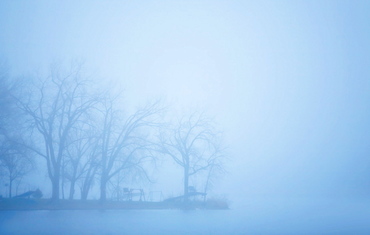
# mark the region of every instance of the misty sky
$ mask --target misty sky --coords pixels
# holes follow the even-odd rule
[[[164,97],[179,110],[204,109],[217,121],[224,133],[231,160],[227,165],[229,173],[214,190],[220,193],[229,194],[233,197],[244,196],[369,196],[370,189],[370,1],[22,1],[4,1],[0,2],[0,59],[7,61],[14,76],[32,73],[47,68],[52,61],[59,60],[67,63],[75,59],[85,60],[85,70],[94,77],[112,81],[123,87],[126,100],[131,105],[137,105],[149,99]]]

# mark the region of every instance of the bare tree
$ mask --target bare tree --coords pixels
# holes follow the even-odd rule
[[[69,191],[69,198],[71,201],[74,197],[75,191],[75,186],[78,180],[83,177],[86,171],[89,164],[90,158],[95,156],[91,156],[92,148],[96,148],[94,141],[93,135],[90,135],[91,131],[86,130],[85,125],[88,124],[84,123],[74,128],[73,135],[75,138],[72,142],[68,144],[68,148],[66,148],[66,155],[65,162],[63,170],[63,177],[68,180],[70,184]]]
[[[96,179],[96,176],[100,166],[97,155],[93,154],[92,153],[93,158],[89,157],[87,162],[84,166],[85,172],[81,177],[77,183],[78,183],[80,188],[81,194],[81,200],[87,200],[88,195]]]
[[[1,109],[0,116],[0,135],[5,137],[6,133],[6,128],[9,124],[10,120],[15,116],[12,114],[14,110],[13,105],[14,103],[12,97],[12,91],[11,93],[12,88],[8,80],[7,73],[0,68],[0,105]]]
[[[0,142],[4,142],[9,141],[10,136],[12,135],[17,128],[19,128],[19,124],[20,116],[16,104],[16,99],[14,99],[14,95],[19,91],[17,89],[20,83],[16,81],[11,81],[8,71],[4,63],[0,63],[0,109],[1,107],[0,114]],[[7,143],[4,147],[9,145]]]
[[[189,178],[196,175],[201,172],[208,171],[215,167],[222,168],[222,159],[224,158],[223,151],[219,137],[219,135],[215,130],[210,119],[205,118],[202,114],[194,113],[188,117],[184,117],[178,121],[177,125],[170,127],[166,130],[163,130],[160,135],[160,151],[164,154],[170,156],[174,161],[177,164],[183,169],[183,182],[184,200],[188,201],[189,185]]]
[[[96,136],[95,135],[91,135],[89,139],[89,145],[84,157],[82,158],[81,158],[78,176],[76,178],[76,182],[79,186],[81,195],[81,200],[87,200],[88,195],[91,189],[94,184],[96,177],[98,171],[100,166],[100,161],[99,156],[100,152],[100,146],[98,145],[99,139],[94,137]]]
[[[67,145],[70,141],[72,128],[76,126],[81,120],[81,116],[88,115],[88,111],[96,104],[96,100],[90,97],[86,90],[86,80],[82,79],[80,74],[81,66],[78,65],[71,68],[67,74],[61,74],[61,70],[57,68],[51,69],[50,75],[46,79],[42,79],[29,93],[28,99],[19,99],[20,108],[30,117],[30,126],[36,131],[32,135],[38,140],[41,135],[40,148],[30,145],[26,146],[42,157],[46,160],[48,175],[52,185],[52,200],[59,200],[60,182],[62,161],[66,151]]]
[[[74,128],[73,129],[73,136],[75,136],[71,143],[68,144],[68,148],[66,150],[65,168],[63,169],[64,173],[64,177],[70,182],[69,197],[70,201],[74,197],[75,189],[76,184],[80,182],[83,186],[82,185],[81,197],[86,200],[88,192],[90,189],[91,183],[89,183],[95,175],[97,170],[98,162],[98,154],[99,148],[98,143],[99,139],[96,133],[96,127],[90,118],[81,123]]]
[[[206,179],[204,183],[204,193],[206,193],[213,188],[213,187],[217,182],[217,178],[218,180],[220,176],[227,173],[223,165],[223,159],[227,159],[225,158],[227,157],[223,156],[222,159],[219,159],[217,164],[215,164],[211,165],[209,169],[207,169],[206,174]]]
[[[4,63],[0,63],[0,141],[0,165],[2,172],[6,177],[6,181],[8,186],[9,197],[12,196],[13,181],[20,181],[25,175],[31,171],[32,165],[32,157],[23,146],[17,143],[23,143],[23,137],[22,133],[23,125],[23,120],[20,114],[20,111],[17,106],[17,101],[14,96],[19,93],[19,91],[22,86],[20,80],[10,78],[8,71]]]
[[[123,119],[119,110],[115,108],[115,99],[106,99],[102,106],[102,125],[100,145],[101,149],[100,154],[101,154],[100,189],[100,199],[103,203],[106,199],[107,191],[107,183],[116,175],[122,171],[129,169],[135,169],[142,172],[146,175],[145,169],[143,167],[144,163],[152,159],[148,151],[151,145],[147,140],[150,127],[156,126],[155,116],[160,112],[159,104],[158,102],[146,106],[125,119]]]
[[[25,148],[21,146],[17,145],[12,141],[1,142],[3,143],[0,147],[0,165],[4,172],[7,178],[8,190],[8,195],[10,199],[12,197],[13,181],[20,180],[27,174],[31,171],[33,166],[33,162],[31,157]]]

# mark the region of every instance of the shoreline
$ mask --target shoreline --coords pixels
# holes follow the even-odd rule
[[[3,199],[0,200],[0,211],[23,210],[171,210],[175,209],[186,210],[194,210],[198,209],[205,210],[229,210],[228,204],[224,202],[208,201],[204,202],[198,201],[191,201],[185,204],[182,202],[168,202],[164,201],[158,202],[136,201],[111,201],[101,202],[98,200],[88,200],[84,201],[78,200],[71,200],[61,199],[56,202],[54,202],[49,199]]]

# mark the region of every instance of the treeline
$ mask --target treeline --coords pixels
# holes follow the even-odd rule
[[[0,161],[2,181],[8,185],[8,197],[12,197],[13,184],[20,181],[35,168],[34,163],[36,158],[42,158],[45,171],[51,184],[52,200],[58,200],[67,190],[69,199],[74,199],[78,188],[81,199],[86,200],[94,184],[99,186],[100,200],[105,201],[109,196],[108,187],[113,184],[117,193],[122,186],[120,182],[128,181],[134,176],[143,180],[150,180],[150,172],[158,159],[166,157],[173,160],[183,172],[183,183],[184,196],[188,195],[190,177],[196,177],[204,183],[203,191],[207,191],[216,174],[223,171],[224,152],[219,133],[215,129],[212,121],[203,114],[198,112],[183,114],[174,121],[167,121],[172,114],[170,108],[165,108],[162,102],[154,101],[129,113],[123,104],[121,93],[114,92],[113,89],[103,89],[96,85],[96,81],[87,79],[81,72],[81,66],[77,65],[66,70],[56,67],[50,69],[48,76],[23,79],[21,82],[11,78],[4,68],[0,76],[0,116]]]

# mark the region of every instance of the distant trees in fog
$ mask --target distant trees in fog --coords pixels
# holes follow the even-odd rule
[[[47,173],[52,185],[52,199],[55,200],[59,199],[61,174],[62,164],[65,158],[68,145],[76,136],[71,135],[72,131],[84,118],[97,102],[96,97],[92,97],[85,89],[88,84],[80,75],[80,66],[75,66],[65,74],[57,67],[52,68],[48,77],[43,79],[37,79],[33,87],[30,88],[29,97],[21,97],[19,100],[20,109],[29,117],[30,126],[35,133],[34,137],[41,142],[36,146],[26,146],[31,150],[45,159],[47,167]]]
[[[118,183],[116,189],[120,187],[121,179],[136,175],[149,180],[148,169],[149,164],[162,156],[169,157],[178,164],[183,172],[183,182],[184,196],[188,195],[189,181],[190,177],[202,177],[205,191],[212,180],[215,171],[223,169],[223,161],[224,155],[220,135],[216,130],[211,120],[196,112],[184,116],[174,124],[165,123],[162,117],[165,110],[160,102],[156,101],[148,104],[129,113],[121,107],[121,96],[110,90],[100,91],[92,89],[94,82],[84,78],[81,73],[81,65],[76,65],[65,71],[56,66],[50,69],[49,76],[32,78],[27,86],[23,84],[18,84],[23,93],[13,91],[2,77],[0,87],[0,105],[2,109],[0,116],[0,160],[3,176],[6,169],[10,183],[9,196],[11,196],[12,182],[21,178],[30,171],[33,162],[32,157],[39,156],[43,158],[46,165],[45,169],[52,186],[52,199],[57,201],[60,197],[74,199],[76,188],[80,189],[81,199],[86,200],[93,186],[98,184],[100,195],[100,200],[104,202],[107,198],[107,187],[116,178]],[[22,118],[13,118],[14,114]]]
[[[1,170],[6,179],[5,181],[8,188],[8,196],[11,197],[13,196],[13,190],[14,182],[18,181],[18,185],[23,177],[31,171],[33,164],[32,158],[26,149],[10,140],[6,141],[2,140],[0,147],[0,152]]]
[[[157,116],[161,109],[158,102],[150,104],[144,107],[139,109],[131,115],[124,115],[117,107],[116,99],[105,98],[98,109],[101,113],[101,123],[99,128],[100,164],[101,168],[100,177],[100,200],[106,200],[107,183],[116,175],[123,171],[139,171],[145,175],[146,171],[143,167],[144,162],[152,160],[151,150],[152,148],[149,140],[151,128],[158,126]]]
[[[163,129],[159,136],[160,142],[160,151],[164,154],[170,156],[174,161],[178,165],[182,168],[183,174],[183,190],[186,201],[188,199],[189,187],[189,178],[203,172],[208,172],[207,177],[205,177],[205,191],[207,190],[207,186],[213,173],[212,170],[222,167],[224,156],[224,150],[220,141],[220,133],[217,132],[212,124],[211,120],[207,118],[201,113],[194,112],[190,116],[185,115],[175,124]]]
[[[85,116],[82,121],[72,129],[71,134],[75,138],[70,138],[68,144],[68,148],[66,148],[66,155],[62,165],[62,197],[65,198],[65,185],[69,182],[69,194],[68,199],[73,200],[75,194],[76,186],[80,186],[81,199],[87,199],[88,193],[90,189],[97,172],[99,163],[98,160],[98,136],[95,129],[94,122]]]
[[[24,175],[30,172],[33,165],[32,157],[30,153],[21,143],[23,143],[22,128],[23,121],[16,104],[17,102],[14,95],[19,93],[18,87],[20,83],[10,79],[7,69],[2,63],[0,66],[0,142],[0,176],[3,180],[1,182],[3,182],[7,188],[8,196],[12,197],[14,183],[16,182],[18,187]]]

